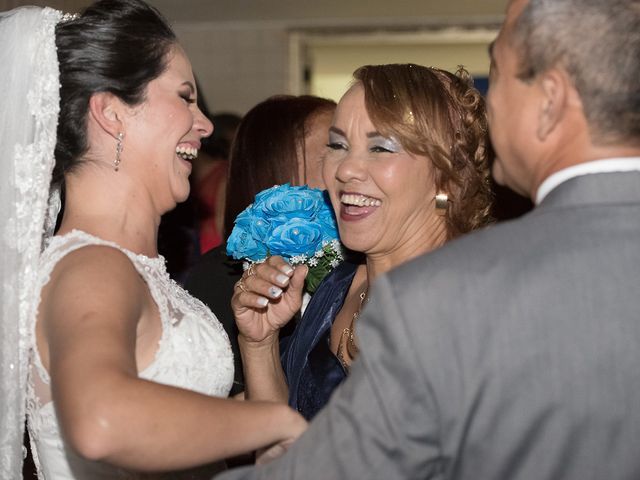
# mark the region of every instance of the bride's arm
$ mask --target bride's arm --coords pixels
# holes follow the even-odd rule
[[[273,401],[288,403],[288,385],[280,362],[279,331],[300,309],[302,302],[302,291],[308,267],[302,266],[294,269],[279,256],[272,256],[266,262],[254,266],[250,272],[245,272],[241,281],[236,285],[231,303],[239,330],[238,342],[243,362],[245,382],[245,395],[248,399]]]
[[[43,294],[39,320],[39,346],[43,359],[51,374],[52,393],[63,436],[72,447],[86,458],[105,461],[128,468],[143,470],[167,470],[184,468],[232,456],[274,443],[287,442],[296,437],[307,427],[304,420],[285,405],[263,402],[244,402],[210,397],[193,392],[156,383],[138,378],[136,364],[136,343],[138,322],[149,304],[147,287],[125,255],[115,249],[100,247],[88,247],[69,254],[57,265]]]

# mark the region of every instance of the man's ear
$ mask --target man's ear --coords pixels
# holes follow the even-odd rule
[[[541,93],[541,102],[538,117],[538,121],[537,136],[540,141],[544,141],[548,136],[558,125],[562,120],[566,113],[568,96],[571,85],[565,72],[557,68],[553,68],[541,74],[538,80]]]
[[[99,92],[91,95],[89,102],[89,114],[98,126],[104,131],[116,139],[119,133],[124,131],[123,117],[124,111],[124,105],[121,100],[111,93],[107,92]]]

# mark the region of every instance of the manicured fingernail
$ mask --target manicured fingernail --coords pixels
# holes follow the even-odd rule
[[[287,285],[289,281],[289,277],[286,275],[282,274],[278,274],[276,278],[276,282],[279,284],[283,286],[285,286]]]
[[[292,274],[294,270],[293,269],[290,265],[287,264],[285,265],[280,266],[280,270],[287,275],[291,275]]]
[[[266,307],[268,303],[268,299],[263,297],[259,297],[256,301],[257,304],[262,307]]]
[[[269,288],[269,293],[273,298],[277,298],[282,294],[282,290],[280,288],[272,286],[272,287]]]

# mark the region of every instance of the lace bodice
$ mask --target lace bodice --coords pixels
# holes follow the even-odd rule
[[[159,309],[163,332],[154,361],[140,373],[140,377],[160,383],[179,387],[214,396],[227,396],[233,380],[233,360],[228,338],[221,325],[208,308],[198,300],[192,297],[169,277],[162,257],[152,258],[137,254],[83,232],[75,230],[61,237],[53,237],[42,255],[38,275],[38,292],[49,281],[49,277],[56,264],[68,253],[88,245],[102,245],[116,248],[125,253],[147,284],[150,292]],[[32,379],[29,383],[27,409],[32,447],[40,479],[56,479],[151,478],[125,472],[106,465],[82,460],[65,446],[60,434],[52,402],[41,402],[35,392],[33,379],[49,386],[49,375],[43,367],[35,343],[35,317],[31,323]],[[202,478],[193,472],[187,475],[171,474],[168,478]]]

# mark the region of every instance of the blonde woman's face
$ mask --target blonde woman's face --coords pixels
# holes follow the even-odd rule
[[[368,255],[388,257],[392,264],[402,263],[415,254],[437,229],[443,230],[442,219],[435,214],[434,203],[435,190],[431,161],[426,157],[412,154],[406,151],[396,139],[383,136],[372,123],[365,106],[364,89],[360,84],[355,84],[339,102],[329,134],[329,150],[325,157],[323,175],[337,217],[341,239],[348,248]]]

